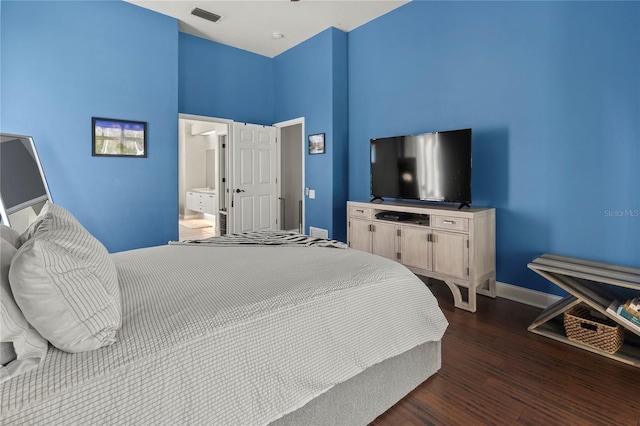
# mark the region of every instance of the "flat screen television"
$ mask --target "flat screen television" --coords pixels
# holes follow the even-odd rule
[[[374,199],[386,198],[431,201],[460,203],[460,207],[471,204],[472,129],[461,129],[410,135],[371,139],[370,144],[371,179],[371,194]]]

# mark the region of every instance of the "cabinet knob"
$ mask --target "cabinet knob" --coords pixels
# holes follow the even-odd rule
[[[453,225],[455,222],[451,220],[444,220],[443,223],[449,225]]]

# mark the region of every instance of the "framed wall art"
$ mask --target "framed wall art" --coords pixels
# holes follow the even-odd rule
[[[325,153],[325,133],[318,134],[308,135],[308,146],[309,154],[321,154]]]
[[[147,123],[143,122],[126,120],[92,117],[92,156],[99,156],[126,157],[138,157],[142,158],[147,157]]]

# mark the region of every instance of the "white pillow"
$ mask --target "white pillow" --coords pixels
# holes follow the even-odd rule
[[[6,241],[8,241],[11,245],[15,247],[16,249],[20,247],[21,243],[21,236],[19,232],[10,227],[0,223],[0,237]]]
[[[55,218],[56,226],[68,225],[73,226],[82,226],[72,214],[63,208],[47,200],[42,208],[40,212],[34,220],[28,227],[19,237],[17,248],[18,248],[33,236],[43,223],[43,222],[48,223],[51,221],[46,222],[45,219],[53,217]]]
[[[10,286],[8,276],[11,262],[16,253],[16,248],[4,239],[0,239],[0,302],[1,306],[0,331],[0,383],[21,374],[39,365],[46,354],[48,347],[48,343],[35,329],[30,326],[15,302]]]
[[[12,262],[9,277],[15,300],[29,323],[38,330],[41,335],[59,349],[69,352],[81,352],[93,350],[114,343],[116,334],[121,325],[121,314],[120,295],[115,265],[105,247],[96,239],[67,211],[61,207],[48,202],[36,219],[37,225],[31,229],[32,233],[19,249]]]

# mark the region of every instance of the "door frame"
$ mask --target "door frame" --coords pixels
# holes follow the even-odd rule
[[[219,123],[227,125],[227,145],[233,134],[233,120],[215,117],[182,113],[178,113],[178,120],[190,120]],[[178,151],[178,161],[184,161],[184,153]],[[229,165],[230,159],[228,146],[226,152],[226,158],[224,159]],[[226,201],[226,205],[230,206],[229,194],[224,194]],[[229,229],[230,223],[229,212],[227,209],[227,229]],[[217,211],[215,215],[220,215]],[[178,199],[180,198],[180,194],[178,194]],[[179,145],[179,151],[180,149],[180,143]],[[177,190],[180,190],[179,186]],[[178,135],[179,139],[180,135]]]
[[[281,149],[282,145],[281,130],[284,128],[296,125],[301,125],[301,142],[302,147],[301,154],[302,174],[301,178],[302,180],[301,184],[302,192],[301,196],[302,204],[302,233],[306,233],[306,215],[305,176],[306,147],[305,144],[305,118],[303,117],[296,118],[273,124],[276,129],[277,145],[277,196],[279,200],[281,196]],[[277,213],[279,220],[281,217],[281,210],[280,203],[278,203]],[[280,229],[284,225],[280,222]]]
[[[295,125],[301,125],[301,142],[302,148],[301,152],[302,176],[301,175],[303,192],[301,195],[302,203],[302,233],[306,233],[306,196],[305,192],[306,186],[305,172],[306,152],[305,136],[306,134],[304,116],[272,124],[276,129],[277,147],[276,146],[277,164],[277,197],[281,198],[281,129],[287,127]],[[233,140],[233,126],[234,120],[216,117],[179,113],[178,120],[182,119],[215,122],[227,125],[227,141],[226,158],[228,179],[227,186],[229,189],[233,183],[230,171],[232,163],[231,152],[232,150],[230,146]],[[233,229],[233,215],[229,208],[227,211],[227,229]],[[225,194],[227,206],[231,206],[228,192]],[[278,202],[277,209],[277,214],[279,219],[281,214],[280,204]],[[179,152],[179,162],[181,157]]]

